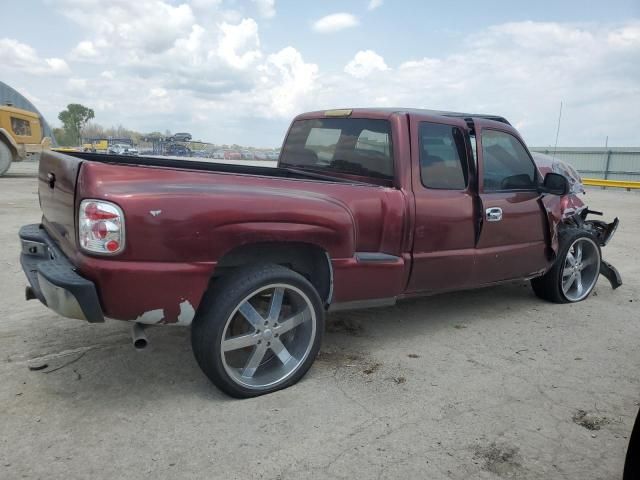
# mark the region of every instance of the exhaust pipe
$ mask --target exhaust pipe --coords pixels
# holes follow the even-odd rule
[[[147,347],[149,342],[145,332],[145,325],[138,323],[134,323],[132,327],[131,335],[134,348],[138,351],[141,351]]]

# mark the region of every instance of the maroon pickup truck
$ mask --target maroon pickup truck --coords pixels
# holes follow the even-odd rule
[[[39,168],[39,196],[43,215],[41,224],[21,228],[22,264],[30,284],[25,293],[63,316],[101,323],[107,318],[133,321],[134,345],[145,346],[144,325],[190,325],[193,350],[199,366],[215,384],[230,395],[247,398],[291,386],[306,373],[319,350],[327,311],[390,305],[403,298],[490,285],[529,278],[536,296],[557,303],[578,302],[589,296],[601,272],[615,288],[622,283],[616,270],[601,259],[601,247],[607,244],[618,224],[586,219],[591,212],[577,196],[584,190],[573,168],[545,156],[532,156],[517,131],[503,117],[409,109],[355,109],[306,113],[294,119],[283,145],[277,168],[229,165],[195,161],[82,153],[44,153]]]

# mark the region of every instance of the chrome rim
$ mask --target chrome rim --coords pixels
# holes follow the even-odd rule
[[[587,297],[597,282],[600,266],[600,257],[597,245],[591,240],[587,238],[581,238],[574,241],[568,251],[564,262],[564,266],[562,276],[562,291],[566,298],[571,301],[578,301]]]
[[[228,319],[223,332],[220,351],[225,370],[234,382],[248,388],[263,389],[275,386],[289,378],[307,358],[312,348],[316,333],[316,315],[312,304],[307,295],[298,288],[285,284],[271,284],[252,292],[236,307]]]

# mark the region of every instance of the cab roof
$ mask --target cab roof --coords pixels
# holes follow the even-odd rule
[[[399,114],[427,115],[434,116],[464,118],[480,118],[500,122],[509,125],[511,125],[506,118],[498,115],[443,111],[437,110],[411,108],[391,107],[386,107],[384,108],[375,108],[331,109],[305,113],[299,116],[299,118],[325,117],[333,117],[337,118],[344,117],[371,116]]]
[[[17,114],[31,117],[35,119],[39,119],[39,114],[36,113],[28,110],[23,109],[8,105],[0,105],[0,111],[5,111],[9,113]]]

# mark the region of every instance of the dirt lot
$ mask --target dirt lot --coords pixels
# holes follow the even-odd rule
[[[0,349],[0,478],[133,478],[413,478],[619,479],[621,475],[628,436],[640,401],[640,259],[637,251],[640,235],[640,195],[623,191],[590,190],[587,197],[591,207],[621,217],[621,226],[604,256],[620,269],[625,285],[614,292],[602,277],[591,299],[568,307],[542,303],[524,283],[410,301],[392,308],[332,315],[321,355],[305,379],[293,388],[264,397],[244,401],[230,400],[214,388],[199,370],[191,354],[188,330],[179,327],[151,329],[152,349],[138,354],[129,343],[129,324],[113,321],[98,326],[58,317],[37,302],[23,301],[25,280],[18,261],[18,227],[39,221],[34,164],[17,164],[0,182]],[[48,368],[32,372],[27,366],[45,363]]]

